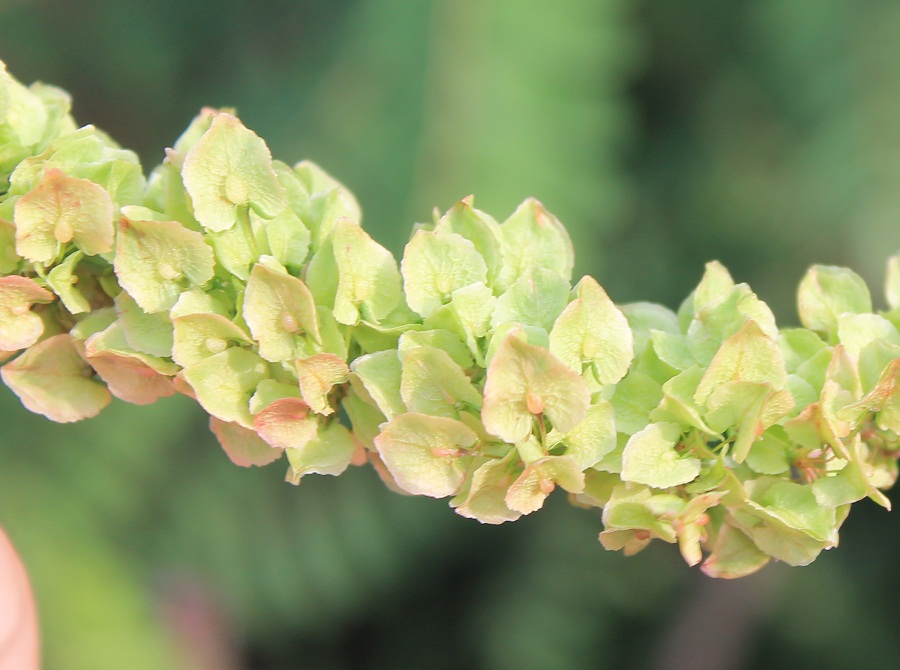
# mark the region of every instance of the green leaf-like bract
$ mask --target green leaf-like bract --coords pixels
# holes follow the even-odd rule
[[[200,233],[189,230],[176,221],[145,221],[127,218],[123,215],[119,223],[116,244],[115,271],[120,284],[135,300],[145,312],[154,313],[171,309],[184,289],[193,286],[204,286],[214,275],[213,251]]]
[[[634,554],[654,538],[677,544],[686,561],[717,577],[751,574],[773,558],[801,566],[834,545],[848,505],[867,496],[889,508],[883,489],[895,483],[900,433],[900,255],[889,260],[886,298],[893,311],[876,315],[864,280],[848,269],[815,265],[801,281],[798,298],[801,327],[779,331],[771,311],[746,284],[737,284],[721,263],[709,263],[698,287],[676,313],[651,303],[616,306],[597,281],[585,276],[572,288],[573,248],[563,225],[536,200],[528,199],[502,224],[474,207],[471,195],[412,235],[400,264],[362,229],[358,204],[350,191],[314,164],[274,161],[266,143],[230,113],[204,110],[146,181],[134,156],[93,127],[75,128],[64,92],[37,94],[12,78],[0,62],[0,355],[2,379],[29,409],[61,423],[92,417],[114,396],[141,405],[176,392],[192,395],[211,416],[210,425],[229,458],[240,466],[266,465],[286,453],[291,483],[310,473],[335,475],[371,460],[389,486],[413,494],[448,498],[458,514],[493,525],[536,512],[557,486],[581,505],[603,508],[602,546]]]
[[[460,461],[463,454],[477,443],[478,437],[471,429],[457,420],[412,412],[399,415],[384,427],[375,442],[379,454],[400,487],[409,493],[439,498],[455,494],[464,481],[465,472]]]
[[[74,178],[55,168],[49,168],[38,186],[19,199],[15,205],[16,250],[19,255],[36,263],[49,264],[65,245],[73,243],[87,254],[93,255],[111,250],[113,241],[113,203],[109,194],[100,186],[88,180]]]
[[[242,211],[251,208],[263,217],[272,218],[282,211],[286,205],[285,192],[274,171],[270,153],[264,142],[232,115],[224,112],[217,114],[209,128],[191,148],[185,156],[182,177],[193,206],[195,218],[208,230],[218,232],[228,230],[236,225]]]
[[[576,427],[586,416],[590,398],[586,382],[545,349],[525,343],[514,334],[509,334],[504,340],[488,368],[485,386],[485,401],[482,415],[487,431],[511,443],[524,443],[532,433],[534,420],[545,415],[559,431],[565,433]]]

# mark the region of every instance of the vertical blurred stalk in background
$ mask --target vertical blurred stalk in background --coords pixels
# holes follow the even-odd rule
[[[626,94],[635,67],[637,47],[631,0],[567,0],[552,6],[537,2],[432,0],[428,2],[360,2],[349,15],[338,41],[346,45],[326,74],[316,97],[316,125],[324,129],[334,160],[327,164],[366,202],[367,224],[377,238],[399,253],[414,221],[430,220],[432,206],[446,211],[455,201],[474,192],[477,206],[502,220],[529,194],[539,198],[565,222],[582,253],[581,271],[596,270],[602,253],[602,232],[621,222],[631,187],[623,168],[623,154],[632,130]],[[313,138],[314,154],[325,143]]]
[[[514,0],[488,2],[443,0],[435,3],[431,23],[423,133],[417,158],[412,211],[418,214],[430,203],[449,207],[448,197],[475,193],[477,206],[503,218],[530,194],[540,199],[567,224],[577,249],[586,251],[578,257],[581,272],[597,272],[603,261],[603,240],[614,227],[622,224],[632,185],[623,168],[623,153],[632,137],[631,116],[625,94],[635,67],[637,46],[634,33],[631,0],[566,0],[552,5],[536,3],[526,11]]]

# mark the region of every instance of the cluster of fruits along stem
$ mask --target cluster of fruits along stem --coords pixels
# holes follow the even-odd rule
[[[403,493],[448,499],[456,513],[493,525],[536,512],[558,486],[575,505],[596,509],[601,545],[633,555],[655,538],[678,545],[685,560],[715,577],[752,574],[772,559],[803,566],[834,545],[852,503],[867,497],[888,508],[884,490],[896,480],[900,405],[900,260],[888,262],[887,312],[875,313],[866,283],[850,269],[815,265],[797,290],[801,327],[780,329],[766,304],[718,263],[709,263],[701,281],[676,312],[651,303],[616,305],[590,275],[573,281],[573,247],[563,225],[537,201],[529,198],[501,223],[478,209],[470,196],[414,231],[399,262],[362,229],[359,205],[346,187],[311,162],[290,165],[273,159],[266,143],[230,112],[204,109],[146,177],[137,157],[91,125],[79,127],[69,114],[69,96],[51,85],[18,83],[0,64],[0,354],[2,379],[28,409],[61,423],[90,418],[115,398],[142,405],[179,392],[194,398],[210,417],[210,427],[231,460],[246,467],[286,459],[289,482],[313,473],[337,476],[351,466],[371,465],[389,487]]]

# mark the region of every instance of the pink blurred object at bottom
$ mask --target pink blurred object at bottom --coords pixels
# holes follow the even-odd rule
[[[0,670],[38,670],[40,664],[37,619],[34,601],[26,572],[22,563],[5,533],[0,528]]]

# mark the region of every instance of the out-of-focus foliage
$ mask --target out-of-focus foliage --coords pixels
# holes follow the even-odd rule
[[[900,9],[889,4],[863,5],[846,0],[821,5],[813,0],[793,2],[738,0],[716,3],[691,0],[681,3],[645,3],[638,17],[646,47],[643,72],[635,81],[632,100],[642,117],[631,154],[639,191],[633,225],[625,226],[601,279],[616,299],[657,299],[669,303],[694,282],[690,269],[715,257],[758,290],[780,319],[794,308],[792,281],[812,262],[856,267],[872,286],[884,278],[878,263],[900,245],[896,159],[900,138],[894,121],[900,98],[895,85],[897,43],[890,37],[900,22]],[[626,270],[647,254],[661,258],[661,267],[636,278]]]
[[[235,0],[142,3],[21,0],[0,2],[0,55],[19,79],[55,82],[74,94],[76,119],[98,123],[126,146],[137,147],[149,166],[202,105],[230,105],[284,157],[309,157],[341,177],[361,199],[372,235],[398,252],[413,222],[475,190],[479,205],[501,215],[526,195],[537,195],[572,229],[582,270],[598,277],[615,301],[656,300],[672,306],[697,283],[705,261],[718,257],[783,317],[793,312],[793,290],[807,265],[814,262],[851,266],[877,286],[886,257],[899,249],[897,41],[900,10],[888,3],[754,1],[641,3],[631,0],[569,0],[555,12],[538,2],[426,0],[420,3],[375,0],[248,3]],[[205,421],[187,402],[169,399],[147,409],[118,404],[102,417],[77,426],[57,426],[24,412],[9,393],[0,397],[0,517],[31,569],[40,601],[48,668],[176,667],[172,628],[160,614],[161,582],[186,580],[211,592],[247,652],[246,667],[553,667],[644,666],[672,620],[690,614],[697,590],[674,551],[664,548],[627,559],[600,551],[590,536],[599,525],[594,516],[556,505],[509,528],[481,528],[448,512],[442,503],[393,495],[365,472],[279,487],[279,472],[234,469],[206,433]],[[766,594],[743,651],[743,667],[892,667],[900,651],[888,626],[895,616],[900,516],[862,509],[847,521],[840,551],[787,576]]]

